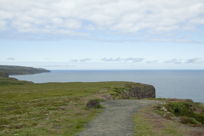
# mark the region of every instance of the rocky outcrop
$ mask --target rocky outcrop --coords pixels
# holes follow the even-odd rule
[[[117,99],[118,98],[126,99],[133,98],[141,99],[144,98],[155,98],[156,96],[156,92],[154,86],[150,85],[136,83],[134,84],[129,84],[124,87],[120,88],[114,88],[112,95],[113,97]]]
[[[154,86],[150,85],[145,85],[141,86],[138,86],[137,88],[137,86],[129,88],[127,92],[127,97],[132,97],[140,99],[143,98],[154,98],[156,97],[155,93],[155,89]]]

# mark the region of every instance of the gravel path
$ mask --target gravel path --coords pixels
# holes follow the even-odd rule
[[[100,114],[96,119],[92,121],[88,124],[86,129],[77,136],[133,136],[134,129],[133,126],[133,114],[139,109],[144,106],[152,103],[154,101],[142,100],[113,100],[111,101],[107,101],[102,103],[105,107],[105,111]]]

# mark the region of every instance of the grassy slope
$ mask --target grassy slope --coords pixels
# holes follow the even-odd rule
[[[135,129],[135,136],[204,136],[204,130],[202,126],[200,127],[194,127],[189,125],[183,124],[180,123],[179,120],[170,120],[163,117],[159,114],[155,108],[155,105],[151,105],[153,106],[146,107],[141,110],[134,115]]]
[[[20,85],[29,84],[32,82],[22,81],[18,81],[18,80],[14,78],[10,78],[2,77],[0,75],[0,86],[7,85]]]
[[[72,136],[81,130],[86,123],[94,117],[97,113],[101,111],[100,109],[86,109],[85,106],[88,100],[100,97],[112,88],[117,87],[123,86],[126,82],[111,82],[89,83],[57,83],[35,84],[23,82],[12,79],[0,78],[0,136],[11,136],[15,135],[24,136],[41,136],[45,135],[54,136]]]
[[[163,118],[152,112],[153,110],[149,107],[144,109],[143,109],[135,115],[134,119],[135,123],[135,136],[187,136],[184,134],[186,130],[179,128],[179,124],[172,121],[166,120],[163,119]]]

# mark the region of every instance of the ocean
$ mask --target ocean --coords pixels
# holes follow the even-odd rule
[[[156,89],[156,96],[159,98],[176,98],[191,99],[197,102],[204,102],[204,70],[56,70],[48,73],[44,73],[31,75],[26,75],[10,76],[20,80],[24,80],[31,81],[36,83],[59,82],[89,82],[110,81],[129,81],[142,83],[149,84],[153,85]]]

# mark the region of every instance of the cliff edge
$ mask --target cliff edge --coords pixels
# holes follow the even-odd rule
[[[154,86],[145,84],[137,83],[131,83],[133,84],[128,84],[124,87],[118,88],[114,88],[111,94],[113,97],[114,98],[119,99],[117,98],[121,99],[125,99],[134,98],[138,99],[147,98],[155,98],[156,96],[156,91]]]

